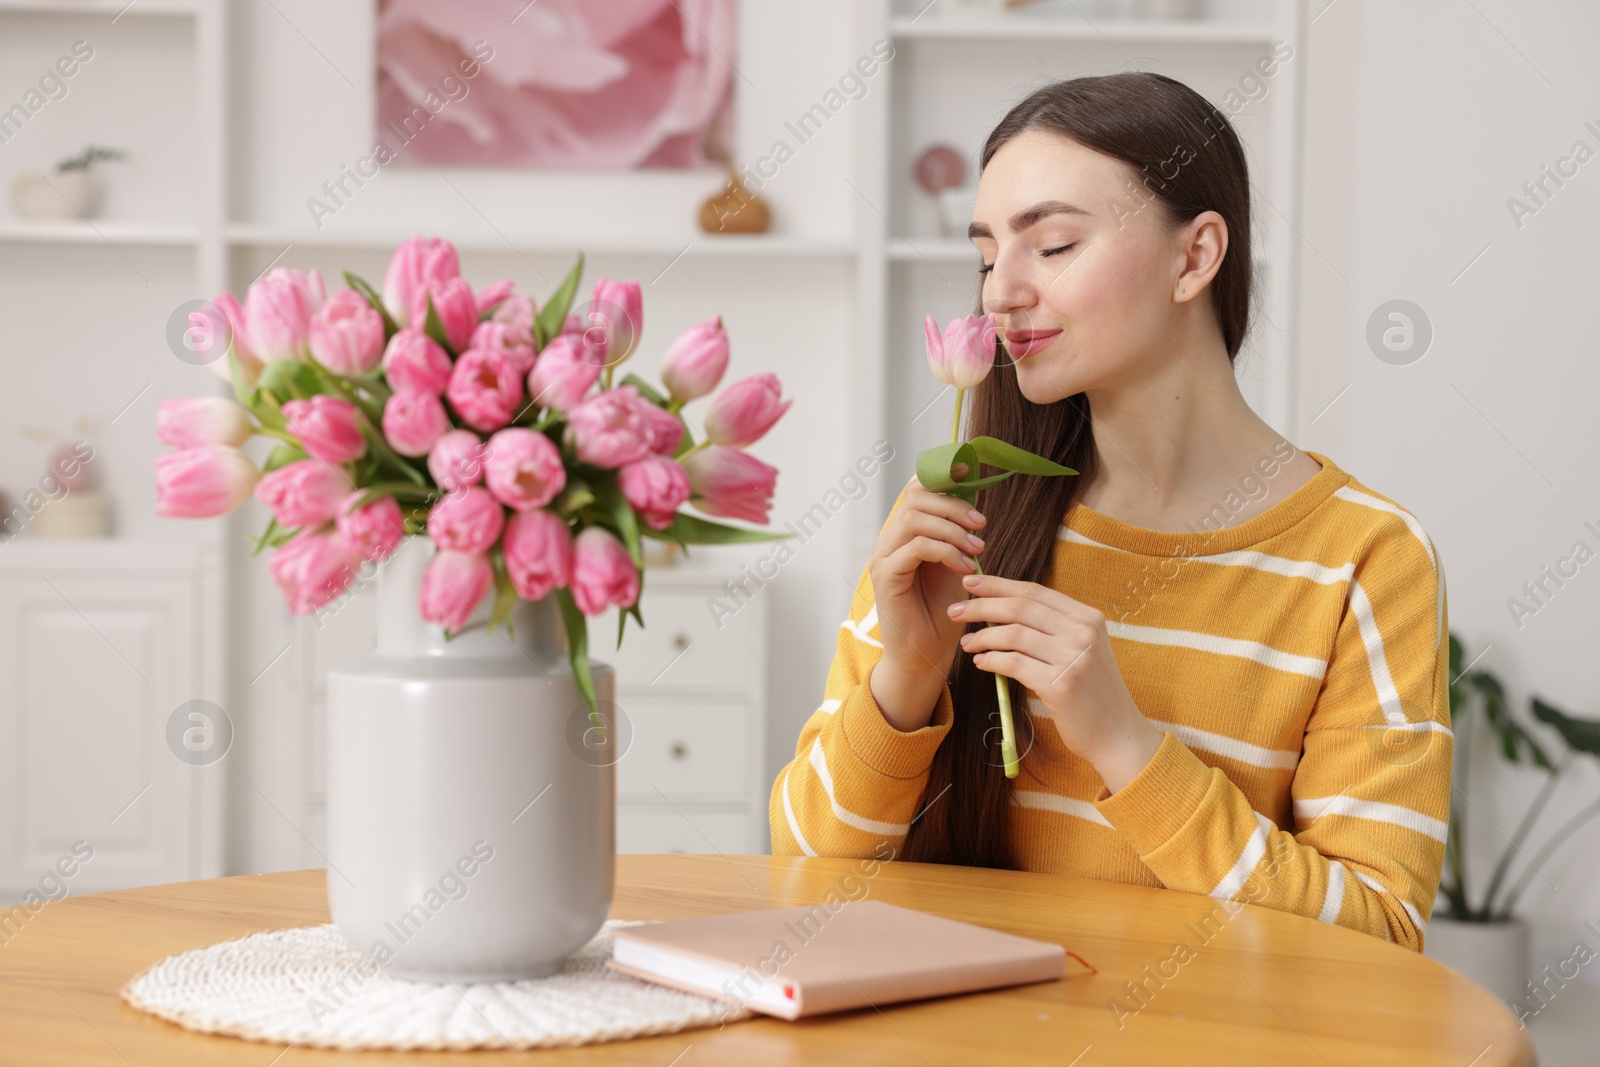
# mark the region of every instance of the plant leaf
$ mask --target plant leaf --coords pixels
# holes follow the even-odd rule
[[[393,451],[379,430],[364,415],[357,420],[373,454],[415,484],[426,487],[427,479],[409,463]]]
[[[573,599],[570,588],[562,587],[553,591],[560,609],[567,638],[569,660],[574,678],[587,703],[591,720],[597,728],[604,728],[597,711],[597,702],[589,666],[587,646],[587,620]]]
[[[656,530],[648,526],[640,526],[640,535],[659,540],[676,542],[687,550],[687,544],[721,544],[780,540],[794,536],[789,533],[770,533],[728,526],[679,511],[670,526],[663,530]]]
[[[995,438],[980,435],[969,441],[981,462],[1019,473],[1045,476],[1076,475],[1077,471]]]
[[[926,449],[918,454],[916,464],[917,479],[928,489],[958,497],[970,505],[974,504],[978,490],[1010,477],[1013,472],[1008,471],[1001,474],[982,478],[978,477],[979,462],[976,450],[970,442],[953,442]],[[953,468],[959,463],[967,464],[967,479],[960,481],[954,479]]]
[[[304,449],[299,446],[281,442],[268,456],[263,466],[264,473],[276,470],[293,462],[305,460],[308,456]]]
[[[365,487],[365,492],[357,502],[356,507],[364,507],[380,498],[389,497],[429,506],[441,495],[436,491],[407,482],[378,482]]]
[[[456,358],[459,354],[451,343],[431,298],[431,292],[426,295],[427,308],[425,320],[424,333],[440,345],[452,358]]]
[[[570,310],[584,266],[584,255],[580,253],[574,265],[545,305],[537,314],[534,321],[535,344],[541,350],[561,331]]]
[[[1591,755],[1600,756],[1600,721],[1579,719],[1567,714],[1534,696],[1530,702],[1535,719],[1554,728],[1571,749]]]
[[[349,271],[344,271],[343,276],[349,286],[360,294],[383,319],[386,343],[401,328],[392,317],[383,303],[378,293],[363,279]]]
[[[627,547],[635,567],[642,570],[643,562],[640,534],[640,524],[636,513],[621,492],[613,475],[590,482],[594,495],[594,500],[604,517],[608,519]]]
[[[508,635],[513,631],[510,622],[511,613],[518,598],[505,566],[502,552],[497,549],[489,553],[494,572],[495,596],[486,632],[493,634],[499,625],[505,625]]]
[[[258,390],[269,392],[277,397],[288,397],[294,399],[305,399],[325,391],[315,370],[309,364],[293,359],[271,361],[265,365],[257,384]]]

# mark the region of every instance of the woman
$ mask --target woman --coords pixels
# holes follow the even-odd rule
[[[1079,477],[1013,477],[979,492],[976,509],[910,481],[899,495],[860,580],[818,708],[773,789],[770,810],[774,853],[867,856],[886,843],[907,860],[1060,872],[1244,900],[1337,923],[1420,950],[1442,867],[1451,770],[1444,585],[1434,549],[1414,517],[1319,455],[1296,450],[1247,407],[1232,370],[1248,326],[1251,285],[1249,185],[1244,153],[1228,120],[1190,88],[1155,74],[1133,73],[1056,82],[1022,100],[987,138],[971,236],[982,259],[981,304],[1001,328],[996,369],[973,391],[969,435],[995,436],[1079,470]],[[1010,678],[1022,773],[1003,776],[994,674]]]

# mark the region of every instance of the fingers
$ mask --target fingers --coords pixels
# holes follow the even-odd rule
[[[968,529],[979,530],[986,524],[986,518],[960,498],[928,489],[914,476],[906,487],[904,506],[908,511],[913,510],[941,516]],[[964,477],[965,464],[958,464],[955,469],[957,477]]]
[[[891,573],[902,575],[911,573],[924,562],[941,563],[960,574],[972,574],[975,568],[971,560],[948,542],[918,535],[886,557],[885,563]]]
[[[991,651],[1012,651],[1019,652],[1046,663],[1060,658],[1065,643],[1059,638],[1022,624],[1007,624],[980,628],[961,635],[960,648],[975,655]],[[1077,652],[1071,651],[1066,658],[1071,659]]]
[[[1078,621],[1051,606],[1034,599],[1021,597],[979,597],[954,602],[947,608],[950,618],[964,622],[985,622],[993,624],[1019,623],[1045,634],[1058,635],[1077,625]]]
[[[919,535],[947,542],[966,554],[971,555],[980,553],[985,543],[980,535],[945,517],[914,510],[905,513],[901,523],[902,534],[907,537]]]
[[[1014,619],[1036,625],[1046,617],[1027,605],[1037,605],[1050,614],[1060,615],[1098,629],[1104,629],[1104,615],[1096,609],[1047,586],[990,575],[974,575],[963,579],[963,587],[973,598],[964,602],[964,612],[960,617],[966,620],[1009,621]],[[1055,632],[1060,627],[1040,627]]]

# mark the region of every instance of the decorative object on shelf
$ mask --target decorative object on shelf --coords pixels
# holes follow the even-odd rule
[[[652,540],[650,544],[645,547],[643,563],[646,568],[665,568],[677,566],[683,557],[682,551],[675,542]]]
[[[102,191],[95,168],[96,163],[125,159],[125,152],[89,145],[78,155],[58,162],[51,177],[35,172],[23,172],[15,178],[11,187],[11,200],[13,209],[19,217],[31,219],[85,219],[97,217],[102,199]]]
[[[82,437],[67,443],[51,433],[25,426],[23,432],[34,439],[52,445],[45,468],[37,483],[43,501],[31,518],[35,535],[44,538],[98,538],[111,536],[113,531],[111,498],[96,488],[92,461],[96,451]],[[87,432],[90,423],[84,418],[75,425],[75,433]]]
[[[133,1007],[192,1031],[309,1047],[348,1050],[440,1050],[560,1048],[713,1026],[754,1014],[719,1001],[633,978],[607,967],[617,929],[643,923],[609,919],[597,934],[547,978],[479,987],[426,986],[376,973],[369,955],[344,943],[336,926],[325,925],[266,931],[170,956],[137,975],[122,990],[122,999]]]
[[[1447,907],[1442,915],[1436,909],[1426,937],[1426,952],[1514,1004],[1534,994],[1529,978],[1529,932],[1526,922],[1515,915],[1516,905],[1546,862],[1585,824],[1600,814],[1600,798],[1572,813],[1530,853],[1523,850],[1555,790],[1579,756],[1600,760],[1600,722],[1573,718],[1536,697],[1530,699],[1531,716],[1554,731],[1563,750],[1554,755],[1510,709],[1503,684],[1489,670],[1463,665],[1464,650],[1454,633],[1449,638],[1451,721],[1455,731],[1456,781],[1447,833],[1445,867],[1439,892]],[[1470,891],[1465,839],[1468,813],[1479,809],[1471,800],[1469,776],[1473,735],[1488,727],[1497,752],[1511,765],[1536,768],[1547,777],[1498,856],[1479,900]],[[1406,735],[1405,743],[1385,757],[1409,762],[1417,753],[1408,751],[1412,746],[1432,743],[1438,734]],[[1471,713],[1481,711],[1481,723]]]
[[[1136,14],[1139,18],[1147,20],[1166,20],[1170,21],[1199,19],[1204,15],[1203,0],[1137,0]]]
[[[941,334],[935,320],[929,315],[925,320],[927,356],[934,378],[956,389],[950,443],[921,451],[916,458],[916,476],[925,488],[959,498],[974,506],[978,490],[1009,478],[1014,473],[1048,476],[1075,475],[1079,472],[995,438],[980,436],[964,443],[960,438],[960,416],[965,391],[983,381],[992,369],[999,343],[998,327],[990,316],[969,315],[952,321]],[[1006,777],[1016,778],[1020,769],[1007,676],[994,674],[1002,728],[1001,750]],[[1000,468],[1002,473],[980,478],[980,463]],[[966,476],[958,481],[952,471],[957,464],[966,464]],[[974,557],[974,573],[984,574]]]
[[[730,167],[723,191],[707,199],[702,205],[699,216],[699,227],[708,234],[731,233],[766,233],[770,227],[770,210],[766,202],[745,187],[739,174]]]
[[[680,409],[718,389],[730,358],[721,318],[688,327],[669,347],[661,364],[665,394],[632,373],[613,388],[613,371],[639,347],[643,311],[639,284],[599,279],[589,303],[573,314],[582,256],[542,310],[505,280],[474,292],[447,240],[415,237],[394,252],[380,293],[357,275],[330,297],[319,274],[277,267],[253,283],[243,304],[226,292],[213,302],[227,320],[226,370],[238,403],[215,396],[164,401],[158,415],[158,436],[178,449],[157,458],[157,512],[182,518],[224,515],[253,494],[274,513],[255,547],[275,549],[267,567],[295,615],[328,609],[356,583],[379,573],[384,626],[375,658],[329,678],[328,833],[334,921],[358,944],[413,905],[394,896],[439,878],[498,819],[518,818],[490,836],[498,861],[471,903],[455,904],[384,966],[405,973],[460,976],[465,980],[547,973],[593,933],[605,916],[615,834],[612,765],[602,759],[615,679],[590,667],[586,618],[618,606],[618,646],[630,614],[640,626],[644,538],[700,544],[780,540],[789,536],[733,527],[677,511],[685,502],[706,514],[766,524],[777,471],[746,452],[788,409],[775,374],[759,374],[722,388],[704,416],[705,440],[695,442]],[[254,434],[279,441],[261,472],[239,447]],[[536,807],[532,795],[490,815],[537,777],[556,794]]]
[[[940,17],[958,18],[975,16],[984,17],[1003,15],[1010,9],[1019,8],[1035,2],[1037,0],[938,0]]]
[[[917,156],[914,166],[914,174],[916,185],[934,201],[942,237],[964,237],[971,217],[966,188],[968,177],[966,163],[959,151],[946,144],[933,144]]]
[[[475,5],[440,5],[424,0],[383,0],[377,19],[377,136],[389,159],[431,164],[620,170],[722,166],[731,162],[733,79],[737,59],[736,0],[698,0],[686,10],[674,0],[633,0],[623,5],[581,0],[491,0]],[[492,76],[475,76],[487,66]]]

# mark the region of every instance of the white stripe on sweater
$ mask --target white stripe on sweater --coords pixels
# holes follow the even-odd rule
[[[1267,835],[1276,828],[1272,821],[1260,813],[1255,811],[1257,826],[1247,841],[1234,865],[1208,895],[1216,899],[1230,900],[1239,892],[1267,849]]]
[[[830,715],[835,714],[843,701],[836,699],[829,699],[824,701],[817,710]]]
[[[784,810],[788,826],[797,843],[804,854],[808,856],[818,856],[817,852],[811,848],[800,829],[788,792],[788,785],[789,773],[786,768],[781,788],[782,792]]]
[[[1107,620],[1107,630],[1110,636],[1145,643],[1189,648],[1200,651],[1243,658],[1280,670],[1320,680],[1326,672],[1326,661],[1283,651],[1257,642],[1191,631],[1153,627]]]
[[[1043,810],[1076,817],[1108,828],[1112,826],[1091,802],[1044,792],[1013,790],[1011,794],[1011,802],[1017,806],[1039,810]]]
[[[1312,821],[1324,815],[1338,815],[1388,823],[1428,836],[1442,843],[1447,839],[1447,823],[1416,811],[1397,805],[1339,795],[1331,797],[1295,799],[1293,807],[1296,820]]]
[[[870,636],[869,632],[877,623],[877,607],[875,603],[867,614],[861,619],[859,623],[848,618],[841,623],[841,628],[848,630],[857,638],[868,645],[879,648],[883,647],[882,643]]]
[[[1402,898],[1376,879],[1359,871],[1353,871],[1354,876],[1367,887],[1375,891],[1392,897],[1397,901],[1419,931],[1425,935],[1428,928],[1428,923],[1422,919],[1420,912],[1414,905]]]
[[[893,823],[870,819],[845,809],[836,799],[833,780],[827,766],[826,759],[819,737],[815,738],[809,754],[809,761],[820,779],[835,816],[848,825],[870,833],[893,836],[907,834],[910,823]]]
[[[1333,495],[1347,501],[1397,516],[1403,521],[1411,533],[1420,541],[1433,565],[1437,570],[1437,560],[1430,540],[1417,520],[1410,513],[1375,496],[1344,486],[1335,491]]]
[[[1350,589],[1350,606],[1355,616],[1367,659],[1370,677],[1385,718],[1391,726],[1408,722],[1388,666],[1383,640],[1375,619],[1371,602],[1358,582],[1352,582]]]
[[[1176,562],[1201,562],[1219,566],[1236,566],[1259,570],[1288,577],[1303,577],[1319,584],[1334,584],[1348,580],[1353,572],[1353,564],[1347,563],[1335,569],[1315,562],[1295,560],[1256,551],[1231,551],[1222,553],[1188,555],[1175,552],[1166,557]],[[1078,544],[1121,552],[1127,551],[1094,540],[1064,525],[1058,528],[1058,539]]]
[[[1186,725],[1151,719],[1150,723],[1160,729],[1172,732],[1176,738],[1191,748],[1229,758],[1250,765],[1267,769],[1292,770],[1297,766],[1301,753],[1297,751],[1267,748],[1221,734]]]
[[[1328,880],[1322,906],[1318,916],[1319,920],[1328,923],[1336,923],[1342,907],[1345,884],[1345,867],[1336,860],[1328,860]]]

